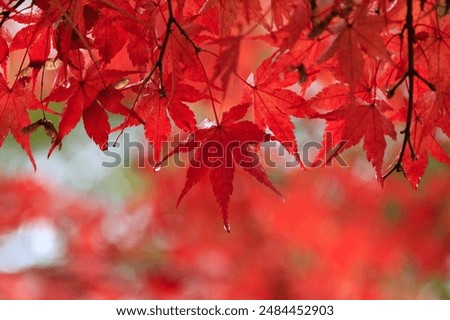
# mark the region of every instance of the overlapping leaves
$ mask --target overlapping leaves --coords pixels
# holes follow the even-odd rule
[[[450,56],[448,7],[441,2],[381,1],[310,1],[297,0],[264,2],[257,0],[229,1],[203,0],[130,1],[116,0],[34,0],[30,7],[23,8],[23,0],[1,4],[0,63],[3,69],[0,79],[1,143],[10,131],[34,163],[27,135],[20,130],[30,125],[27,111],[36,108],[45,109],[40,101],[64,103],[57,130],[51,132],[52,140],[49,155],[82,119],[86,133],[103,150],[107,148],[111,130],[109,114],[124,116],[120,129],[142,124],[157,160],[164,158],[161,145],[170,138],[173,126],[179,127],[202,145],[216,140],[221,146],[233,140],[241,144],[248,140],[255,141],[249,147],[257,149],[267,131],[303,166],[296,137],[303,137],[301,128],[296,128],[296,118],[319,118],[325,121],[324,137],[331,132],[335,143],[320,149],[317,159],[327,160],[360,142],[380,182],[391,164],[416,186],[426,169],[429,153],[442,162],[449,163],[441,135],[450,136],[448,97]],[[183,195],[207,173],[211,178],[213,192],[221,208],[226,226],[235,165],[241,156],[223,146],[232,161],[230,167],[206,168],[203,164],[196,168],[191,165]],[[206,115],[220,119],[220,107],[236,89],[242,104],[223,114],[221,122],[208,129],[197,127],[197,117]],[[394,139],[401,133],[404,142],[397,160],[388,150],[387,136]],[[268,186],[273,188],[259,163],[255,168],[243,168]],[[242,57],[249,54],[254,62],[251,74],[241,74]],[[243,50],[247,41],[254,41],[256,50],[249,52]],[[196,150],[192,161],[203,162],[204,153]],[[261,39],[273,47],[271,52],[262,50]],[[241,121],[247,109],[251,110],[249,120]],[[49,81],[49,85],[39,85],[39,79]],[[191,141],[182,146],[191,151]],[[405,25],[406,9],[411,13]],[[416,90],[408,91],[413,80]]]

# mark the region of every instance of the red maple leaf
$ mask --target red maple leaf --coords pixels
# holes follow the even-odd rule
[[[299,3],[295,8],[289,21],[281,30],[281,31],[286,33],[286,36],[281,44],[280,49],[282,51],[292,48],[293,44],[298,40],[300,36],[303,32],[310,21],[309,11],[306,7],[304,3]],[[290,1],[286,1],[284,5],[288,5]],[[274,6],[272,6],[272,10],[274,14]],[[280,3],[281,12],[283,9]],[[293,4],[290,4],[291,7],[294,7]],[[278,16],[282,14],[277,12]],[[282,17],[277,17],[278,20]]]
[[[202,8],[202,11],[207,13],[215,18],[214,20],[210,19],[211,27],[211,31],[215,32],[220,38],[225,38],[231,35],[233,31],[233,27],[239,27],[252,21],[260,21],[262,18],[260,0],[230,0],[226,1],[222,0],[206,0]]]
[[[173,77],[169,76],[163,89],[150,84],[144,90],[134,109],[138,116],[145,121],[144,129],[146,138],[153,144],[153,154],[154,158],[158,163],[161,159],[162,143],[167,140],[172,130],[171,121],[170,123],[169,114],[177,127],[188,133],[195,131],[197,123],[193,112],[186,103],[196,102],[206,97],[197,90],[197,89],[189,85],[180,83],[174,85],[170,82]],[[139,125],[138,117],[133,119],[127,119],[118,127],[113,130],[115,130],[130,126]]]
[[[313,114],[302,97],[295,92],[286,88],[297,82],[297,74],[289,71],[287,67],[283,74],[279,67],[272,65],[274,57],[272,56],[263,61],[257,70],[253,78],[254,84],[250,84],[250,89],[247,89],[244,95],[243,102],[250,103],[254,108],[255,121],[259,128],[263,130],[267,127],[272,131],[275,138],[295,157],[299,164],[303,166],[302,162],[299,156],[294,131],[294,126],[290,116],[301,117],[311,116]]]
[[[435,159],[450,166],[450,158],[437,140],[436,135],[437,124],[448,116],[450,109],[449,101],[450,95],[448,89],[446,95],[439,92],[428,92],[415,104],[410,137],[410,144],[406,147],[402,165],[403,170],[407,179],[411,184],[414,189],[417,189],[419,183],[428,165],[428,154],[432,155]],[[448,120],[444,122],[448,124]],[[412,148],[413,154],[411,153]]]
[[[286,20],[290,20],[288,24],[291,24],[295,19],[296,21],[298,17],[296,12],[291,16],[292,9],[295,8],[295,10],[300,7],[304,8],[301,2],[298,6],[295,0],[271,0],[271,5],[272,25],[275,25],[278,29],[284,26]]]
[[[38,6],[43,12],[40,16],[39,24],[47,26],[51,25],[62,18],[67,22],[71,30],[76,28],[78,35],[85,35],[89,28],[87,26],[91,21],[86,21],[85,16],[88,7],[87,3],[90,1],[82,0],[58,0],[54,1],[40,0],[35,0],[34,4]]]
[[[145,33],[145,29],[136,21],[140,21],[135,16],[135,11],[127,1],[116,0],[112,1],[107,1],[96,4],[100,6],[98,19],[94,25],[93,24],[92,34],[94,38],[93,47],[97,49],[104,62],[109,63],[123,47],[132,34],[140,38],[143,46],[145,43],[143,35]],[[137,55],[130,54],[130,58]],[[138,47],[135,43],[134,47]],[[149,18],[149,22],[152,23],[152,22]]]
[[[155,18],[157,11],[157,4],[150,1],[147,2],[141,1],[140,6],[141,6],[140,10],[135,10],[137,16],[137,22],[134,22],[129,19],[127,21],[127,25],[131,26],[128,41],[127,49],[129,57],[134,66],[144,66],[149,62],[149,58],[152,56],[152,52],[155,42],[155,35],[153,31],[156,23]],[[146,24],[136,23],[143,20],[144,20]]]
[[[121,94],[113,87],[117,82],[130,74],[128,71],[110,70],[100,70],[97,66],[93,65],[88,68],[83,76],[81,71],[69,78],[67,83],[54,89],[46,99],[48,101],[67,101],[65,108],[63,110],[59,126],[58,135],[49,151],[49,157],[55,147],[61,144],[63,138],[73,130],[82,116],[87,134],[91,137],[102,150],[107,149],[107,140],[110,130],[110,126],[106,110],[114,113],[131,115],[139,119],[135,113],[120,104]]]
[[[435,93],[425,94],[424,99],[428,100],[428,109],[422,121],[426,121],[423,125],[433,131],[433,126],[439,126],[450,138],[450,105],[449,101],[450,91],[450,47],[448,39],[448,35],[450,32],[450,16],[445,16],[439,23],[433,22],[436,24],[433,34],[426,33],[428,39],[417,50],[417,59],[419,65],[426,65],[427,77],[428,81],[433,85]],[[424,90],[428,90],[429,86],[423,80],[415,82]],[[419,113],[423,114],[426,109],[422,107]],[[422,69],[421,72],[426,71]]]
[[[318,59],[317,63],[322,63],[336,55],[339,65],[340,71],[352,89],[363,74],[364,58],[361,49],[370,56],[374,58],[378,58],[386,61],[390,61],[390,55],[379,33],[385,28],[386,21],[381,16],[368,13],[368,2],[359,7],[357,7],[352,15],[341,20],[332,27],[331,31],[335,36],[329,46]]]
[[[250,104],[241,104],[231,108],[228,112],[224,113],[221,122],[208,128],[200,129],[191,134],[187,142],[181,144],[168,155],[163,160],[181,152],[195,151],[190,161],[186,176],[186,182],[177,202],[177,206],[190,189],[199,182],[209,173],[210,180],[215,198],[220,207],[225,228],[228,232],[230,228],[228,221],[228,205],[233,189],[233,181],[236,164],[249,173],[277,194],[281,195],[269,180],[256,152],[258,151],[260,143],[264,141],[265,133],[259,129],[257,125],[249,121],[239,121],[245,116]]]
[[[224,92],[226,92],[230,78],[231,74],[236,71],[237,68],[242,38],[241,36],[232,36],[227,38],[221,39],[217,42],[219,45],[219,53],[215,67],[214,73],[213,77],[211,81],[214,82],[216,78],[220,75],[221,83],[221,87]]]
[[[320,116],[327,120],[327,125],[324,131],[324,140],[314,163],[316,166],[319,162],[327,163],[335,156],[345,150],[357,144],[360,140],[364,138],[363,148],[366,152],[367,158],[375,168],[377,178],[380,184],[383,184],[382,167],[384,154],[386,146],[385,135],[389,135],[392,139],[396,140],[396,132],[392,122],[382,113],[390,108],[385,102],[379,101],[369,104],[363,101],[357,101],[356,105],[350,104],[345,104],[339,109]],[[333,143],[326,142],[327,136],[327,132],[332,132]]]
[[[22,49],[26,48],[30,59],[30,67],[40,67],[44,65],[47,60],[50,53],[51,45],[54,41],[53,27],[43,27],[37,24],[33,24],[35,25],[30,25],[20,30],[15,36],[12,41],[10,48],[11,51]]]
[[[417,189],[419,183],[428,165],[428,154],[432,155],[435,159],[450,166],[450,158],[437,138],[437,128],[442,129],[443,133],[450,137],[450,78],[449,74],[450,56],[450,48],[448,44],[448,33],[450,30],[450,20],[447,15],[441,20],[432,22],[434,33],[424,32],[423,36],[425,40],[418,46],[416,55],[417,63],[422,78],[415,82],[418,86],[418,92],[425,91],[413,105],[410,140],[406,148],[401,167],[406,177],[414,189]],[[429,92],[431,83],[432,91]],[[427,78],[428,82],[422,80]]]
[[[9,132],[11,132],[14,138],[22,147],[26,151],[35,170],[36,170],[36,164],[32,154],[28,135],[23,133],[22,129],[31,124],[27,110],[38,109],[43,109],[42,105],[32,92],[26,89],[25,80],[27,79],[18,79],[15,83],[12,88],[9,88],[3,75],[0,75],[0,147],[2,146],[5,139]]]

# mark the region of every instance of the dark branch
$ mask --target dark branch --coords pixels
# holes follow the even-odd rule
[[[406,149],[409,145],[412,160],[415,158],[414,151],[410,140],[413,110],[414,96],[414,77],[418,74],[415,70],[414,63],[414,51],[415,31],[413,23],[413,0],[407,0],[406,26],[407,34],[408,63],[408,68],[403,79],[393,88],[395,88],[407,78],[408,80],[408,97],[407,116],[405,129],[402,132],[404,135],[402,146],[396,163],[383,177],[383,181],[394,171],[400,172],[398,171],[404,172],[402,164]]]
[[[15,5],[10,8],[13,10],[5,10],[2,12],[0,14],[1,15],[3,16],[2,20],[0,22],[0,29],[3,25],[8,19],[12,12],[18,8],[21,5],[26,1],[24,0],[19,0]]]

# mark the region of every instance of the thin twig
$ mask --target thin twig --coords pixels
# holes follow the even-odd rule
[[[398,171],[404,172],[402,164],[407,145],[410,147],[411,158],[415,159],[414,151],[410,140],[413,110],[414,96],[414,78],[417,74],[414,67],[414,51],[415,31],[413,23],[413,0],[407,0],[406,27],[407,32],[408,64],[408,68],[405,75],[408,80],[408,97],[407,116],[405,129],[402,132],[404,135],[402,146],[396,163],[383,177],[384,180],[395,171],[400,172]]]
[[[15,10],[26,1],[24,0],[19,0],[15,5],[10,8],[13,10],[4,10],[4,11],[0,13],[0,15],[3,15],[3,17],[1,21],[0,22],[0,27],[4,26],[3,25],[8,19],[11,13]]]

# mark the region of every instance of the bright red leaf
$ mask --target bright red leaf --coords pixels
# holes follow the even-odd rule
[[[14,84],[12,88],[9,88],[5,79],[1,74],[0,76],[0,147],[2,146],[5,139],[9,132],[13,135],[14,139],[19,143],[29,156],[35,170],[36,170],[36,164],[32,154],[28,135],[22,132],[22,129],[30,124],[28,110],[39,109],[44,109],[40,102],[26,87],[26,79],[18,79]]]
[[[450,166],[450,158],[444,149],[437,140],[437,126],[443,118],[447,116],[450,109],[450,105],[449,101],[450,97],[449,90],[445,94],[441,93],[430,92],[424,95],[420,101],[415,105],[413,121],[412,122],[410,143],[405,150],[405,155],[402,167],[406,177],[414,189],[417,189],[420,181],[428,165],[428,154],[432,155],[435,159]]]
[[[296,159],[302,166],[302,162],[299,156],[294,131],[295,128],[290,116],[301,117],[305,117],[313,114],[304,99],[295,92],[287,88],[290,84],[291,86],[296,79],[296,74],[292,72],[285,74],[280,74],[278,68],[273,69],[271,64],[273,57],[269,57],[258,68],[244,95],[243,101],[251,104],[254,108],[255,121],[261,130],[265,130],[267,126],[272,131],[274,136]],[[280,77],[287,77],[282,81],[278,82]]]
[[[386,146],[385,134],[396,140],[396,134],[393,123],[382,113],[389,109],[386,103],[377,100],[377,104],[357,103],[354,105],[344,105],[339,109],[321,116],[328,121],[324,132],[332,132],[334,143],[332,144],[326,141],[327,138],[325,134],[322,146],[316,158],[315,162],[327,163],[335,156],[345,150],[357,144],[360,140],[364,139],[363,148],[366,152],[367,158],[375,168],[377,179],[381,185],[383,182],[382,167],[384,154]]]
[[[362,75],[364,64],[364,58],[361,49],[371,57],[381,59],[386,61],[390,61],[390,55],[382,39],[379,34],[385,26],[385,20],[381,16],[369,13],[368,3],[365,3],[360,6],[356,6],[351,16],[346,17],[332,27],[331,32],[335,35],[332,42],[319,59],[317,63],[322,63],[336,55],[339,64],[340,70],[352,89],[354,87]]]
[[[107,140],[110,129],[107,115],[105,110],[115,110],[122,115],[126,107],[110,107],[110,100],[103,100],[108,97],[107,92],[115,91],[114,86],[115,84],[130,74],[131,72],[115,70],[99,70],[97,66],[93,65],[86,70],[84,76],[79,72],[69,78],[67,83],[54,89],[47,98],[48,101],[68,101],[62,113],[57,139],[50,149],[49,156],[56,146],[60,145],[64,137],[72,131],[83,116],[86,131],[102,150],[107,149]],[[130,111],[130,115],[136,115]],[[107,103],[103,105],[102,101]]]
[[[172,129],[169,115],[177,127],[188,133],[195,131],[196,127],[196,122],[195,115],[186,103],[191,103],[199,100],[205,98],[198,90],[189,85],[180,83],[175,85],[171,84],[171,77],[169,77],[163,89],[155,87],[150,87],[145,89],[136,105],[134,110],[139,117],[134,119],[126,119],[123,124],[115,129],[141,124],[137,119],[142,118],[145,122],[144,128],[146,138],[152,143],[155,162],[161,161],[162,143],[167,141]]]
[[[194,151],[194,155],[190,161],[186,176],[186,182],[177,202],[179,204],[188,191],[209,173],[210,180],[215,198],[221,209],[223,222],[226,230],[231,231],[228,222],[228,205],[233,189],[233,182],[236,164],[252,175],[259,181],[264,184],[277,194],[280,195],[268,178],[257,154],[260,143],[264,141],[265,134],[256,125],[249,121],[240,121],[245,115],[249,107],[248,103],[232,107],[228,112],[224,113],[221,122],[210,127],[199,129],[190,135],[189,140],[179,146],[170,154],[163,159],[163,162],[169,157],[182,152]]]

